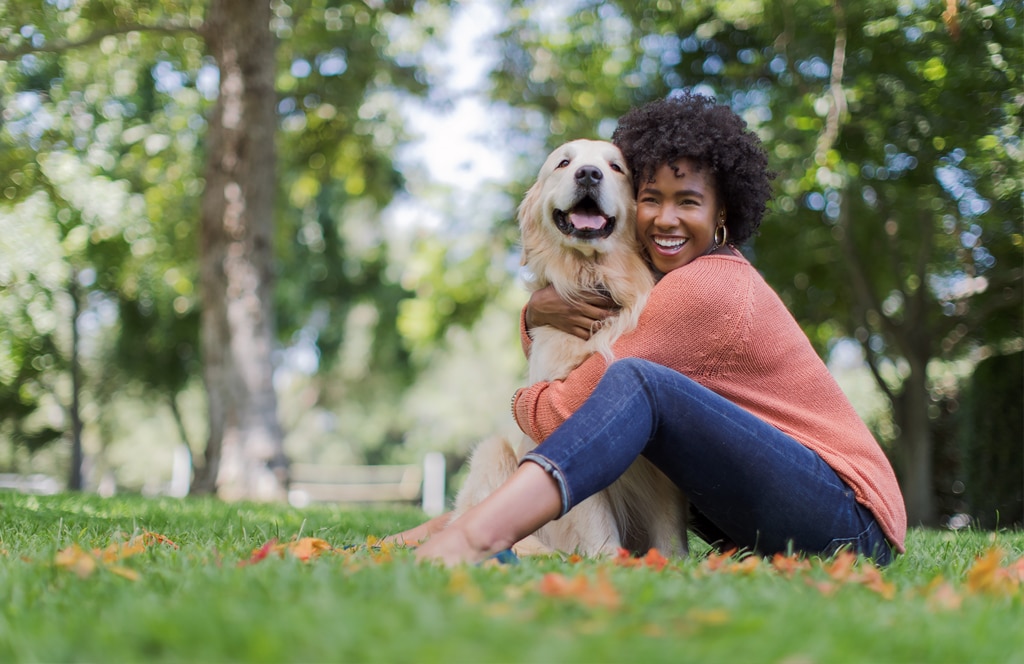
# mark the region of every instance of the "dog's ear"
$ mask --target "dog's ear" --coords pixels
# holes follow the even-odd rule
[[[518,208],[517,217],[523,249],[521,260],[521,265],[526,265],[529,258],[526,247],[532,245],[527,237],[537,232],[537,225],[542,212],[541,207],[542,191],[541,182],[537,181],[528,190]]]

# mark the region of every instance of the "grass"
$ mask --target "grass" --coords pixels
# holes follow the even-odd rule
[[[0,494],[0,662],[636,662],[1024,662],[1024,586],[1012,577],[1024,552],[1024,533],[911,531],[908,550],[881,577],[882,590],[859,581],[870,568],[862,563],[845,577],[832,561],[810,561],[812,568],[785,575],[765,561],[718,560],[704,551],[660,569],[605,561],[532,558],[515,565],[444,569],[414,563],[411,551],[365,547],[329,552],[305,562],[286,554],[239,566],[264,544],[314,536],[338,548],[407,527],[423,518],[416,509],[380,511],[317,507],[298,510],[282,505],[225,504],[215,501],[66,495],[39,497],[4,492]],[[179,548],[153,541],[139,554],[110,561],[80,575],[56,561],[75,544],[85,549],[102,549],[146,532],[158,533],[174,541]],[[1001,564],[986,576],[977,560],[996,545],[1006,553]]]

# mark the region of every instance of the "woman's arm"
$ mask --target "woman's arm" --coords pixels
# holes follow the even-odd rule
[[[549,285],[532,293],[525,307],[525,325],[527,330],[540,326],[548,325],[586,341],[604,319],[616,313],[620,308],[609,296],[590,292],[578,301],[567,301],[562,298],[554,287]]]
[[[744,311],[743,305],[749,267],[737,270],[733,261],[700,261],[666,275],[652,291],[636,328],[618,340],[612,348],[615,358],[635,357],[662,364],[693,377],[699,375],[715,362],[723,346],[731,342],[736,325]],[[533,440],[541,442],[587,399],[604,373],[607,363],[599,353],[591,356],[562,380],[537,383],[518,391],[513,403],[514,416],[520,428]]]

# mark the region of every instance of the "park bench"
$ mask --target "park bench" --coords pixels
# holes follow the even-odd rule
[[[0,489],[13,489],[25,493],[44,495],[55,494],[61,490],[61,483],[53,477],[43,474],[33,474],[25,475],[10,473],[2,473],[0,477]]]
[[[435,452],[426,455],[423,464],[361,465],[333,465],[294,463],[290,466],[289,502],[298,508],[313,503],[358,504],[398,504],[419,503],[429,515],[440,514],[444,508],[445,461],[443,455]]]

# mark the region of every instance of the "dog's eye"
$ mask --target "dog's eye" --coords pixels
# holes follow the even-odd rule
[[[614,171],[619,173],[623,173],[624,172],[622,168],[619,164],[613,162],[611,163],[610,164],[610,168]]]
[[[557,168],[565,168],[569,166],[571,162],[567,159],[563,159],[558,165]]]

